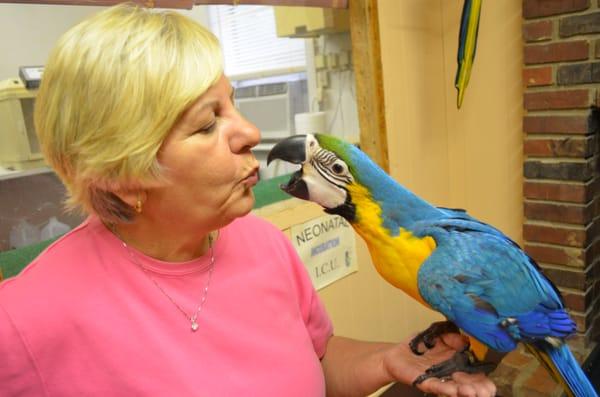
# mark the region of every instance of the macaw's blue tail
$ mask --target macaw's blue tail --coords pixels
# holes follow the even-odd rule
[[[553,377],[564,389],[568,397],[598,397],[597,393],[566,344],[559,345],[561,347],[556,347],[545,341],[541,341],[533,344],[525,344],[529,351],[540,361]]]

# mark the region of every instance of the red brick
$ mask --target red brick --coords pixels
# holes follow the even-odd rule
[[[557,265],[561,265],[580,268],[584,268],[584,252],[582,248],[574,248],[558,246],[550,246],[544,245],[544,246],[528,244],[525,246],[525,250],[537,263],[545,263]]]
[[[523,25],[523,37],[526,42],[549,40],[552,36],[553,26],[553,20],[542,20],[544,21],[539,21],[527,23]]]
[[[569,202],[580,203],[586,203],[588,201],[588,191],[590,184],[572,184],[552,183],[525,181],[524,186],[524,197],[532,199],[538,199]]]
[[[543,92],[525,93],[524,98],[524,105],[527,110],[563,109],[588,108],[592,103],[591,96],[589,90],[585,89],[579,89],[577,90],[551,91]]]
[[[525,202],[524,207],[524,213],[526,218],[532,220],[541,220],[545,221],[567,223],[572,224],[585,225],[591,221],[592,214],[589,207],[572,204],[560,204],[541,202]]]
[[[527,139],[524,143],[524,154],[528,156],[543,157],[553,157],[552,151],[550,145],[551,140],[547,139]]]
[[[580,40],[578,41],[573,41],[536,45],[529,45],[525,46],[524,55],[524,64],[536,64],[552,62],[559,62],[585,60],[589,58],[589,43],[586,41]]]
[[[599,235],[600,237],[600,218],[596,217],[594,220],[588,227],[587,229],[588,239],[587,243],[590,244],[594,242]]]
[[[568,13],[587,9],[590,5],[590,0],[523,0],[523,18],[533,18]]]
[[[582,290],[586,289],[589,285],[589,279],[584,272],[583,269],[575,269],[563,267],[548,267],[544,264],[540,264],[543,272],[553,283],[560,287]]]
[[[553,85],[553,71],[551,66],[546,67],[538,68],[527,68],[523,70],[523,85],[529,87],[536,86]]]
[[[600,33],[600,12],[591,12],[593,13],[588,13],[569,16],[564,17],[560,19],[558,31],[560,37],[568,37],[578,35]]]
[[[582,360],[591,352],[591,348],[596,346],[596,342],[591,342],[594,340],[592,330],[589,330],[584,333],[576,333],[571,336],[567,339],[567,343],[570,347],[574,344],[584,346],[587,350],[581,358]],[[577,359],[580,360],[580,357],[576,356]]]
[[[552,396],[560,387],[552,378],[551,376],[544,367],[540,365],[523,384],[523,392],[526,393],[522,395],[530,396],[534,396],[536,392],[541,396]]]
[[[578,84],[583,84],[600,83],[600,62],[587,62],[583,63],[567,64],[557,67],[556,81],[559,86],[568,86]]]
[[[502,359],[502,363],[516,368],[522,368],[526,366],[536,359],[530,355],[524,355],[520,350],[516,350],[509,353]]]
[[[564,157],[585,158],[590,157],[593,153],[595,141],[592,137],[586,138],[577,138],[567,137],[569,138],[555,139],[527,139],[524,143],[524,154],[529,156],[544,157]]]
[[[585,230],[579,229],[561,228],[563,227],[541,225],[525,224],[523,227],[523,237],[525,241],[564,245],[572,247],[584,247],[586,242],[586,234]]]
[[[597,316],[594,321],[589,331],[591,335],[591,340],[595,340],[596,341],[600,340],[600,316]]]
[[[592,324],[589,322],[586,316],[580,313],[577,313],[571,312],[570,315],[573,320],[576,323],[578,332],[586,332]]]
[[[566,306],[568,308],[575,311],[584,312],[589,304],[590,304],[589,299],[586,299],[586,295],[591,295],[591,293],[586,294],[582,291],[572,292],[574,291],[561,291],[562,296]]]
[[[584,253],[585,262],[590,263],[594,262],[599,255],[600,251],[600,239],[595,239],[591,244],[589,247],[587,247]]]
[[[553,161],[550,159],[543,161],[533,158],[526,158],[523,168],[523,175],[528,179],[562,180],[562,181],[585,182],[594,179],[597,163],[597,159],[594,157],[581,161],[577,161],[565,159],[558,161]]]
[[[490,379],[493,381],[497,388],[497,396],[513,396],[513,385],[520,374],[520,370],[505,364],[503,360],[497,367],[493,372],[489,374]],[[535,360],[533,357],[531,360]]]
[[[523,120],[523,128],[525,132],[532,133],[558,133],[581,134],[587,134],[589,131],[589,123],[588,116],[582,116],[526,116]]]

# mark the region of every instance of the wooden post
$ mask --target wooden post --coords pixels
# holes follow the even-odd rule
[[[385,102],[384,98],[379,29],[378,11],[377,0],[350,0],[349,3],[353,66],[355,74],[357,97],[357,103],[360,132],[360,140],[361,148],[388,173],[389,165],[385,116]]]

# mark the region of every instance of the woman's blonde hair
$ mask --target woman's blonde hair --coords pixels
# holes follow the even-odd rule
[[[96,14],[72,28],[59,39],[47,62],[35,106],[35,126],[45,158],[57,173],[68,189],[67,205],[70,209],[79,208],[89,213],[94,213],[107,222],[130,221],[134,218],[135,211],[116,196],[115,191],[131,191],[164,183],[164,174],[156,158],[162,142],[183,112],[201,95],[220,78],[223,69],[221,52],[218,41],[212,33],[190,19],[175,12],[166,11],[158,12],[130,4],[121,4]]]

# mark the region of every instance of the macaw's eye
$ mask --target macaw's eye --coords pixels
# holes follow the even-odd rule
[[[337,163],[334,163],[332,167],[333,172],[337,174],[339,174],[343,173],[344,169],[345,168],[341,165]]]

